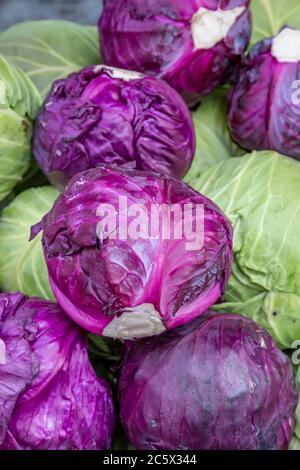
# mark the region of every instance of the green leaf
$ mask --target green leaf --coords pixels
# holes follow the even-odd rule
[[[300,224],[300,203],[299,199],[300,175],[300,162],[273,152],[254,152],[250,155],[224,161],[210,168],[192,183],[194,187],[214,201],[223,211],[231,221],[234,228],[234,238],[233,243],[234,263],[231,277],[221,304],[216,305],[216,309],[222,312],[243,314],[252,318],[270,331],[279,346],[285,349],[291,348],[294,341],[300,339],[300,246],[299,242]]]
[[[0,201],[4,199],[9,194],[16,184],[20,182],[23,176],[29,167],[31,155],[30,147],[31,131],[31,124],[27,119],[21,117],[13,111],[8,109],[4,110],[0,108]]]
[[[277,34],[283,26],[288,25],[300,29],[300,4],[299,0],[251,0],[251,9],[253,21],[253,32],[251,40],[251,45],[253,45],[257,42],[265,38],[271,37]]]
[[[6,30],[0,34],[0,52],[14,60],[32,80],[43,97],[47,94],[52,82],[84,67],[91,64],[100,64],[99,40],[96,27],[78,25],[71,22],[59,20],[43,20],[41,21],[31,21],[18,24]]]
[[[291,441],[289,448],[289,450],[294,451],[300,451],[300,440],[295,436],[294,436]]]
[[[0,56],[0,201],[4,200],[9,194],[17,183],[21,181],[23,176],[29,168],[31,157],[32,120],[36,114],[41,102],[39,93],[33,84],[25,74],[17,67],[4,57]]]
[[[35,296],[47,299],[54,299],[49,283],[46,265],[44,259],[41,241],[42,234],[38,234],[34,240],[29,241],[31,226],[39,222],[43,217],[51,208],[59,193],[56,189],[50,186],[28,189],[16,197],[2,212],[0,219],[0,287],[3,291],[12,292],[20,291],[30,296]]]
[[[224,88],[219,88],[212,94],[204,98],[200,106],[193,114],[193,118],[196,134],[196,150],[194,159],[191,167],[184,179],[187,183],[200,176],[206,169],[215,164],[230,157],[243,155],[245,151],[240,149],[231,139],[228,127],[227,112],[227,90]]]

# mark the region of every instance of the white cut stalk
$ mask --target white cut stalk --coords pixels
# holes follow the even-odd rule
[[[194,44],[196,49],[210,49],[225,38],[239,16],[246,10],[246,6],[242,6],[227,10],[218,9],[216,10],[210,10],[206,8],[202,7],[193,15],[192,20],[191,27]]]
[[[117,79],[121,79],[125,81],[128,81],[140,79],[144,77],[144,75],[140,73],[133,71],[120,69],[118,68],[111,67],[104,65],[99,65],[94,68],[94,72],[97,73],[101,71],[102,70],[109,72],[110,76]]]
[[[276,36],[274,38],[272,44],[272,48],[271,52],[273,57],[279,62],[291,62],[296,63],[300,61],[300,30],[296,30],[291,28],[286,27]]]
[[[5,365],[6,363],[6,347],[4,342],[0,337],[0,365]]]
[[[157,335],[163,333],[166,329],[163,324],[160,315],[152,304],[141,304],[141,305],[125,309],[121,316],[114,318],[104,329],[102,334],[109,337],[123,339],[135,339]]]

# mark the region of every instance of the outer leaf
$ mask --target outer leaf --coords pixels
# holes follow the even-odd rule
[[[291,348],[293,341],[300,339],[300,246],[298,241],[300,229],[300,203],[298,198],[300,183],[300,166],[299,162],[272,152],[254,152],[253,154],[237,159],[230,159],[212,167],[203,174],[193,186],[218,204],[234,225],[234,264],[231,278],[224,296],[224,303],[217,306],[219,311],[230,313],[237,313],[249,316],[269,330],[280,345],[286,349]]]
[[[30,147],[31,133],[32,135],[31,121],[35,116],[40,104],[40,97],[38,92],[35,87],[25,74],[4,57],[0,56],[0,201],[6,197],[20,180],[29,167],[31,152]]]
[[[224,88],[219,88],[212,94],[204,98],[199,108],[192,114],[196,132],[196,150],[194,159],[191,167],[184,179],[188,183],[199,176],[207,169],[211,166],[221,161],[234,156],[241,156],[246,152],[240,148],[231,140],[227,122],[227,90]]]
[[[294,436],[290,444],[289,449],[289,450],[300,451],[300,440],[296,437]]]
[[[15,185],[21,181],[22,177],[28,168],[30,163],[30,143],[31,129],[29,121],[23,118],[13,111],[9,109],[0,109],[0,201],[4,199],[11,191]]]
[[[0,36],[0,52],[11,58],[25,71],[35,84],[43,97],[45,96],[53,81],[69,74],[90,64],[96,64],[100,63],[99,51],[99,42],[96,28],[77,25],[77,24],[65,21],[51,20],[44,20],[42,21],[36,21],[20,23],[4,31]]]
[[[40,221],[43,216],[50,210],[54,201],[58,195],[58,191],[52,187],[48,187],[36,188],[27,190],[22,193],[9,205],[3,211],[0,220],[0,288],[8,292],[21,291],[30,296],[38,296],[47,299],[53,299],[53,297],[48,280],[48,276],[43,254],[40,234],[29,243],[30,230],[31,226]]]
[[[300,28],[300,4],[299,0],[251,0],[251,8],[253,20],[253,32],[251,42],[252,45],[264,38],[274,36],[285,24],[296,28]]]
[[[32,81],[26,76],[22,70],[6,57],[0,55],[0,109],[5,110],[8,108],[12,110],[20,116],[24,117],[25,116],[31,119],[34,119],[41,103],[40,97],[38,92]]]

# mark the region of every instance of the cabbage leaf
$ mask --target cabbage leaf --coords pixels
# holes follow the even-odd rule
[[[84,67],[90,64],[100,64],[99,40],[96,28],[88,26],[82,26],[71,22],[60,20],[42,20],[40,21],[30,21],[18,24],[9,28],[0,34],[0,52],[13,59],[15,63],[23,69],[34,83],[43,97],[46,95],[52,82]]]
[[[224,161],[210,168],[193,183],[193,187],[214,201],[230,219],[234,227],[234,240],[233,244],[234,262],[232,274],[222,303],[217,305],[218,311],[249,316],[269,330],[280,346],[285,349],[291,348],[294,341],[300,339],[300,247],[299,243],[300,223],[300,203],[298,198],[300,183],[300,165],[298,161],[272,152],[254,152],[250,155]]]
[[[278,33],[281,28],[286,25],[296,28],[300,28],[300,4],[299,0],[251,0],[251,9],[253,21],[253,32],[251,40],[251,45],[253,45],[264,38],[271,37]]]
[[[220,87],[210,95],[204,98],[201,104],[193,114],[193,118],[196,134],[196,150],[194,159],[191,167],[184,179],[185,182],[189,183],[196,178],[211,166],[224,160],[234,156],[242,156],[246,151],[239,148],[231,139],[228,127],[227,114],[227,89]]]
[[[32,121],[35,116],[40,105],[40,96],[36,88],[27,76],[7,59],[0,55],[0,202],[4,200],[10,193],[15,186],[21,181],[23,176],[30,166],[31,152],[30,146],[32,134]]]
[[[30,230],[31,226],[39,222],[44,215],[49,211],[58,195],[58,191],[54,187],[47,186],[45,187],[28,189],[16,197],[3,211],[0,218],[0,289],[9,292],[13,292],[20,291],[27,295],[39,297],[50,300],[54,298],[49,284],[47,270],[44,259],[41,241],[41,235],[37,235],[35,239],[29,242]]]

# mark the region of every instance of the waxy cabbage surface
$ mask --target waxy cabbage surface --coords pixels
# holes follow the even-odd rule
[[[278,349],[268,333],[251,320],[238,315],[207,313],[185,325],[161,336],[128,344],[123,363],[119,387],[122,423],[134,448],[145,450],[281,450],[287,449],[293,433],[297,396],[292,366],[287,356]]]
[[[100,335],[127,338],[150,336],[187,322],[203,312],[219,299],[224,291],[230,274],[232,230],[230,224],[219,209],[212,202],[177,179],[161,176],[153,173],[103,166],[83,173],[73,179],[40,225],[33,230],[33,235],[43,227],[43,244],[50,281],[54,294],[62,307],[74,320],[87,330]],[[152,210],[161,210],[164,204],[167,210],[173,210],[174,220],[183,227],[177,240],[174,235],[164,236],[163,225],[159,224],[157,232],[153,233],[150,228],[157,219],[152,216]],[[108,230],[105,225],[98,227],[103,221],[98,212],[103,204],[109,204],[117,215],[116,224]],[[120,209],[120,198],[124,198],[129,209],[135,204],[141,206],[141,214],[146,216],[147,225],[134,215]],[[190,223],[194,231],[200,237],[199,244],[190,246],[194,235],[186,236],[185,222]],[[185,204],[191,204],[192,210],[190,217],[184,215]],[[136,227],[138,237],[132,236],[129,231],[131,227]],[[118,229],[120,225],[127,231],[124,237]],[[196,205],[203,209],[203,213],[196,212]]]

